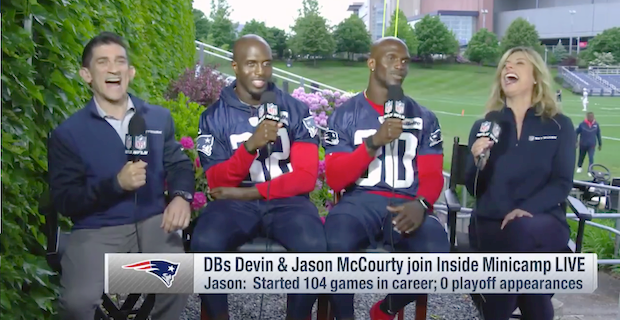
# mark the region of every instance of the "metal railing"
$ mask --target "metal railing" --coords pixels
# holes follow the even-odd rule
[[[618,90],[617,87],[601,77],[600,77],[599,73],[595,72],[594,69],[589,69],[588,74],[594,79],[601,84],[613,90]]]
[[[345,91],[323,83],[314,80],[308,79],[296,74],[283,70],[279,68],[273,67],[273,71],[272,76],[287,82],[292,83],[310,90],[314,90],[327,89],[335,92],[348,93]],[[199,54],[199,62],[201,66],[204,64],[204,60],[205,54],[227,61],[232,61],[232,52],[204,43],[195,40],[196,48]]]
[[[600,74],[609,74],[613,75],[616,74],[620,74],[620,66],[593,66],[589,68],[593,70],[597,73]]]

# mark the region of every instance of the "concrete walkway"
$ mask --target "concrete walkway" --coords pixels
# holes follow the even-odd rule
[[[598,289],[592,294],[558,294],[554,296],[560,303],[559,307],[556,311],[556,319],[561,320],[620,320],[620,279],[612,276],[605,272],[598,272]]]

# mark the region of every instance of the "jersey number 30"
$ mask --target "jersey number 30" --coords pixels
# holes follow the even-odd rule
[[[290,148],[291,146],[289,137],[286,128],[280,128],[278,132],[278,136],[280,139],[282,148],[282,152],[273,151],[269,157],[265,157],[258,154],[256,158],[252,163],[249,172],[252,182],[258,183],[266,181],[265,172],[262,165],[267,169],[272,180],[284,173],[280,165],[280,161],[289,159],[290,155]],[[247,141],[253,134],[249,132],[244,132],[246,133],[231,135],[230,138],[231,145],[234,151],[239,148],[243,142]],[[288,164],[289,173],[293,168]]]
[[[371,187],[376,185],[381,182],[382,170],[383,166],[385,169],[385,183],[394,188],[407,188],[411,187],[414,181],[414,176],[413,161],[416,156],[418,144],[418,139],[413,133],[407,132],[402,132],[400,136],[395,142],[393,149],[389,144],[377,151],[376,157],[370,164],[368,168],[368,176],[357,180],[357,184],[361,186]],[[366,130],[359,130],[354,133],[354,144],[358,145],[362,144],[364,139],[376,133],[376,129],[370,129]],[[400,179],[399,169],[401,162],[404,169],[404,179]],[[404,141],[404,147],[402,160],[400,156],[401,152],[399,149],[400,141]],[[382,153],[382,149],[385,149],[384,163],[379,157]]]

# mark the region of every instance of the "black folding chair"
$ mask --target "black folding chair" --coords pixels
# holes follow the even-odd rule
[[[470,151],[468,145],[459,144],[459,138],[455,136],[451,164],[451,170],[450,174],[449,187],[444,193],[448,210],[448,221],[451,249],[452,252],[466,253],[471,253],[475,252],[474,248],[470,245],[468,232],[460,232],[456,230],[457,222],[457,215],[460,211],[462,207],[459,201],[456,190],[457,186],[465,186],[466,167],[467,161]],[[575,243],[571,239],[567,245],[566,252],[572,252],[577,253],[581,252],[584,230],[586,222],[592,220],[592,215],[581,201],[571,196],[569,196],[563,206],[566,212],[568,207],[577,215],[579,223]],[[477,307],[481,300],[480,295],[471,295],[473,300]],[[518,314],[513,314],[512,318],[520,319],[522,317]],[[468,192],[463,189],[463,192]]]
[[[39,201],[39,213],[45,217],[45,230],[47,237],[46,259],[51,269],[59,274],[62,274],[61,260],[69,240],[70,232],[62,231],[59,226],[57,213],[53,207],[48,190],[46,190]],[[148,294],[139,308],[135,308],[142,294],[129,294],[122,305],[119,307],[108,294],[102,293],[102,304],[97,307],[94,320],[126,320],[130,318],[137,320],[147,320],[154,305],[155,299],[155,294]]]

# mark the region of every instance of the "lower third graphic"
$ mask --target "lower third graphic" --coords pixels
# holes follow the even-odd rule
[[[160,280],[165,284],[167,288],[170,288],[174,279],[177,274],[180,263],[175,263],[165,260],[147,260],[139,262],[122,266],[123,269],[132,269],[138,271],[144,271],[156,277]]]

